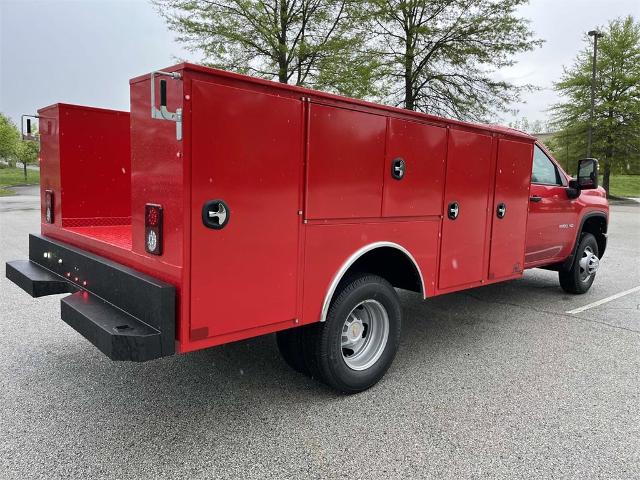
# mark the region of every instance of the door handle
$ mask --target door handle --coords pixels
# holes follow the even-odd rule
[[[209,228],[218,230],[223,228],[228,223],[231,212],[226,203],[222,200],[211,200],[204,203],[202,210],[202,220],[204,225]]]
[[[506,204],[504,203],[500,203],[497,205],[496,214],[499,219],[505,218],[504,217],[506,214]]]
[[[397,180],[402,180],[405,174],[406,166],[405,161],[401,158],[397,158],[393,160],[391,173],[393,178]]]
[[[459,212],[460,208],[458,202],[454,201],[449,204],[447,214],[449,219],[454,220],[459,216]]]
[[[536,203],[541,201],[542,199],[542,197],[538,196],[530,196],[529,200],[532,202]]]

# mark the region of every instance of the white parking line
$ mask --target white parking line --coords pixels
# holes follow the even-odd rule
[[[640,286],[638,286],[633,288],[616,294],[605,298],[595,302],[589,304],[582,307],[565,312],[565,313],[569,314],[573,314],[580,313],[591,308],[604,304],[619,298],[630,294],[635,292],[640,291]]]

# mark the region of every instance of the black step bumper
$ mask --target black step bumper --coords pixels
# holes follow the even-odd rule
[[[19,260],[6,263],[6,277],[34,297],[65,293],[74,293],[61,299],[61,318],[87,339],[112,360],[145,361],[175,354],[175,288],[171,285],[107,259],[84,251],[68,244],[37,235],[29,235],[29,260]]]

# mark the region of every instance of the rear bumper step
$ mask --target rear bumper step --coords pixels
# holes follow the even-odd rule
[[[76,291],[75,287],[67,281],[43,268],[30,260],[18,260],[6,263],[6,277],[35,298],[54,294],[69,293]]]
[[[107,259],[78,249],[67,244],[36,235],[30,235],[29,260],[20,260],[6,263],[6,277],[34,297],[54,294],[76,292],[61,299],[61,318],[112,360],[145,361],[175,354],[175,288],[171,285]]]

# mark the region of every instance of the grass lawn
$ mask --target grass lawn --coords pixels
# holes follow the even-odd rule
[[[31,170],[27,169],[27,178],[25,182],[24,172],[22,168],[11,168],[7,167],[5,168],[0,168],[0,196],[13,195],[14,193],[11,189],[6,187],[21,185],[30,185],[39,184],[40,178],[39,170]]]
[[[611,175],[610,180],[610,195],[617,197],[640,197],[640,175]],[[602,186],[602,177],[600,177],[599,181]]]

